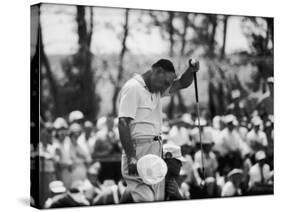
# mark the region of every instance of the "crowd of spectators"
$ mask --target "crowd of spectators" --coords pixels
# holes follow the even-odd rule
[[[256,110],[248,115],[236,115],[235,111],[222,116],[216,116],[211,119],[202,116],[198,119],[194,114],[185,113],[172,120],[164,116],[161,135],[163,143],[176,145],[181,148],[181,153],[185,160],[182,162],[177,182],[181,199],[190,199],[265,194],[273,194],[273,188],[273,114],[260,115],[260,111]],[[119,204],[127,184],[122,180],[120,159],[122,148],[118,133],[118,119],[111,116],[99,118],[95,124],[85,118],[81,111],[72,111],[67,118],[57,117],[53,123],[40,121],[40,141],[38,146],[31,145],[31,163],[39,156],[39,183],[40,197],[39,204],[45,208],[107,204]]]

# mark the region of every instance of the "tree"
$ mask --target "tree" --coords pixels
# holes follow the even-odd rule
[[[273,76],[273,48],[274,44],[273,35],[273,18],[244,17],[243,21],[243,26],[244,32],[248,38],[248,41],[251,48],[251,55],[245,54],[242,51],[240,54],[243,59],[248,63],[250,63],[258,68],[258,72],[253,74],[253,82],[247,85],[255,92],[259,90],[260,88],[265,86],[265,81],[267,77]],[[259,29],[258,31],[254,29]],[[265,92],[265,89],[262,90]]]
[[[129,34],[129,9],[126,9],[125,12],[125,18],[123,28],[123,35],[121,39],[122,46],[121,49],[119,56],[118,74],[117,77],[116,81],[114,80],[112,80],[113,83],[115,88],[112,100],[113,110],[112,108],[112,113],[115,117],[117,115],[117,111],[116,104],[119,92],[120,92],[122,79],[123,79],[124,69],[124,58],[127,51],[127,46],[126,42]]]
[[[86,117],[92,120],[95,120],[99,109],[99,98],[96,93],[95,80],[95,69],[93,69],[92,64],[94,57],[90,49],[91,44],[92,40],[94,20],[92,7],[77,6],[77,11],[76,18],[78,38],[78,51],[71,58],[67,59],[62,62],[63,69],[67,79],[67,83],[63,86],[64,108],[64,112],[68,113],[74,110],[80,110],[84,113]],[[86,12],[89,12],[89,20],[86,19]]]
[[[217,24],[217,15],[213,14],[207,16],[209,20],[211,27],[211,32],[209,36],[210,36],[209,39],[209,54],[212,58],[215,54],[215,43],[216,45],[215,39]]]
[[[40,5],[38,8],[39,17],[38,20],[38,33],[35,54],[31,61],[31,70],[34,71],[38,70],[40,77],[40,100],[41,116],[45,121],[48,117],[45,117],[46,111],[50,111],[53,115],[53,117],[55,117],[61,112],[60,108],[59,99],[59,95],[58,86],[52,71],[51,68],[48,58],[45,52],[43,40],[42,35],[42,30],[40,20]],[[50,96],[48,97],[43,96],[43,90],[46,89],[43,85],[43,79],[46,79],[48,83],[48,87],[50,91]],[[51,121],[53,120],[49,120],[47,121]]]
[[[225,54],[226,39],[227,35],[228,18],[228,17],[226,14],[223,18],[223,26],[224,24],[223,33],[223,44],[221,49],[221,53],[220,55],[221,59],[224,58]]]

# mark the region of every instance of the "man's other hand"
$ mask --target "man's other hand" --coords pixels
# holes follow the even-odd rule
[[[137,162],[136,158],[130,158],[128,162],[128,174],[131,175],[138,175],[137,168]]]

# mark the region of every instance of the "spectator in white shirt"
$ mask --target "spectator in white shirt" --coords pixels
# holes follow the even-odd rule
[[[84,124],[84,132],[82,132],[77,141],[77,143],[83,151],[87,160],[88,164],[89,163],[93,160],[92,159],[91,157],[94,150],[94,146],[96,141],[92,131],[93,130],[93,126],[92,122],[88,121],[87,120]]]
[[[249,175],[250,177],[249,182],[249,186],[250,190],[254,193],[258,193],[262,192],[262,190],[266,188],[266,186],[268,183],[271,176],[270,168],[268,164],[265,163],[266,155],[264,151],[258,151],[255,155],[256,160],[256,164],[255,164],[250,168]]]
[[[200,150],[195,153],[194,158],[194,174],[198,185],[202,185],[202,183],[206,183],[205,185],[206,193],[207,197],[214,197],[216,194],[216,174],[218,166],[218,163],[215,155],[212,150],[213,143],[210,139],[204,138],[204,140],[202,140],[202,151]],[[202,153],[203,155],[203,163],[202,160]],[[202,180],[205,179],[205,182]]]
[[[236,127],[238,123],[237,122],[236,117],[230,114],[230,115],[225,116],[224,120],[226,124],[226,128],[222,131],[221,136],[221,140],[217,144],[219,147],[220,152],[219,153],[219,170],[221,175],[225,175],[228,172],[234,168],[240,168],[242,165],[242,156],[243,142],[240,135],[237,130]]]
[[[185,116],[184,115],[181,119],[177,120],[171,128],[169,134],[169,141],[178,146],[187,145],[192,146],[192,142],[190,139],[190,130],[186,128],[186,124],[188,124]]]
[[[233,169],[233,170],[229,172],[227,176],[228,180],[225,184],[222,189],[221,196],[223,197],[238,196],[242,195],[241,187],[242,177],[243,171],[240,169]]]
[[[268,143],[266,135],[260,128],[262,124],[262,120],[257,116],[252,119],[253,128],[247,135],[247,142],[251,150],[251,152],[252,154],[260,150],[264,150],[266,146],[267,148]]]

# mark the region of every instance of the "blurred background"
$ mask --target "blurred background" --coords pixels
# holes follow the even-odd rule
[[[136,73],[143,73],[156,61],[161,58],[167,58],[173,61],[178,77],[185,71],[189,58],[197,58],[200,62],[200,70],[198,74],[199,97],[203,127],[206,132],[206,139],[211,141],[212,147],[206,154],[213,152],[210,175],[210,186],[205,186],[203,191],[198,185],[201,178],[200,171],[192,175],[194,169],[200,170],[200,161],[196,161],[198,149],[198,130],[196,122],[194,86],[179,92],[175,96],[163,98],[164,123],[163,128],[163,142],[173,143],[181,147],[183,155],[188,159],[189,163],[182,166],[179,183],[182,194],[186,199],[225,196],[233,172],[241,177],[239,183],[233,183],[234,192],[229,196],[273,193],[273,39],[273,18],[240,16],[216,14],[203,14],[188,12],[162,11],[84,6],[47,4],[41,4],[31,9],[31,73],[39,73],[40,80],[34,78],[33,85],[39,86],[39,93],[33,91],[32,96],[40,95],[40,141],[31,139],[31,169],[36,172],[36,167],[40,167],[40,175],[38,185],[40,189],[41,199],[34,198],[35,203],[43,207],[59,207],[53,199],[56,193],[65,194],[66,190],[73,194],[77,188],[83,198],[77,202],[62,203],[63,206],[106,204],[119,203],[119,197],[126,185],[122,180],[120,170],[120,159],[121,147],[117,127],[117,101],[119,92],[123,84]],[[255,170],[255,166],[261,159],[266,166],[267,180],[263,181],[264,176]],[[262,186],[253,186],[256,178],[261,181]],[[32,120],[38,119],[35,113]],[[243,170],[243,176],[238,174]]]

